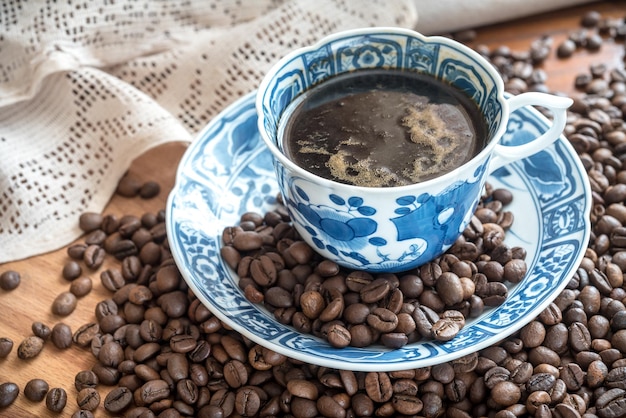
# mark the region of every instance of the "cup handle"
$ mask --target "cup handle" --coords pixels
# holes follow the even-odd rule
[[[552,111],[553,117],[552,125],[546,132],[527,143],[515,146],[496,145],[492,159],[488,170],[492,172],[499,168],[512,162],[518,160],[528,157],[544,149],[560,137],[565,127],[567,119],[567,109],[574,103],[571,98],[536,92],[530,92],[510,97],[507,101],[509,106],[509,115],[521,107],[531,105],[535,105],[544,107]]]

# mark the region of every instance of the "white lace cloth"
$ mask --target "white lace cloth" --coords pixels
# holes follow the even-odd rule
[[[267,69],[285,53],[297,47],[310,44],[326,34],[346,29],[367,26],[396,26],[416,28],[418,7],[435,16],[439,24],[427,17],[428,31],[443,31],[469,24],[472,18],[448,13],[437,16],[437,2],[416,0],[253,0],[106,0],[45,2],[14,0],[0,3],[0,263],[24,258],[59,248],[81,235],[77,225],[78,215],[85,211],[101,211],[111,197],[120,178],[135,158],[150,148],[167,141],[190,141],[200,129],[226,106],[255,87]],[[515,0],[526,5],[539,0]],[[485,24],[483,15],[474,17]]]

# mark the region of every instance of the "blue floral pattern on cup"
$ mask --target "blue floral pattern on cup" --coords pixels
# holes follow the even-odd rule
[[[289,179],[291,192],[285,200],[293,220],[300,222],[311,235],[313,245],[317,248],[349,260],[357,268],[369,267],[391,269],[400,264],[405,269],[418,266],[424,259],[432,259],[448,248],[455,242],[460,228],[467,223],[468,214],[474,213],[475,205],[468,202],[465,196],[478,194],[483,183],[479,181],[484,175],[486,164],[482,164],[475,172],[473,182],[465,182],[459,181],[446,188],[442,193],[435,195],[424,193],[418,196],[404,195],[386,205],[389,210],[393,209],[393,216],[384,220],[391,223],[383,228],[393,227],[395,240],[407,242],[406,248],[402,253],[393,255],[387,248],[388,240],[383,236],[377,235],[380,220],[376,209],[360,196],[349,196],[347,199],[336,194],[329,194],[323,201],[313,200],[299,184],[306,183],[306,179],[296,178]],[[368,244],[377,247],[375,260],[359,251]],[[436,225],[434,234],[431,227],[424,229],[422,225]],[[298,200],[288,197],[297,196]],[[288,177],[280,176],[283,180]]]

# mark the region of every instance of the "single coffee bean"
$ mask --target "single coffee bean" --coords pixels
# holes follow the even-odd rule
[[[4,337],[0,337],[0,358],[5,358],[9,355],[12,350],[14,344],[12,340],[10,338]]]
[[[83,243],[78,243],[68,247],[67,252],[68,256],[73,259],[76,260],[82,260],[84,256],[84,253],[87,247],[87,244]]]
[[[459,323],[455,321],[448,318],[442,318],[433,324],[431,330],[432,335],[435,340],[440,341],[450,341],[458,334],[460,330]]]
[[[56,315],[63,316],[67,316],[71,314],[75,309],[78,302],[76,296],[72,293],[68,291],[59,294],[55,299],[52,304],[52,312]]]
[[[141,401],[145,404],[150,404],[166,398],[170,395],[170,389],[169,384],[164,380],[160,379],[147,382],[140,388],[139,397]],[[106,400],[105,402],[105,409],[106,407]]]
[[[327,339],[330,345],[334,347],[341,348],[346,347],[350,344],[351,340],[351,336],[350,331],[340,324],[334,323],[329,328],[327,334]]]
[[[101,214],[94,212],[83,212],[79,217],[79,228],[84,232],[90,232],[97,229],[101,228],[103,220],[103,216]]]
[[[17,398],[19,394],[19,389],[18,385],[12,382],[7,382],[0,384],[0,408],[5,408],[12,404]]]
[[[180,398],[184,403],[188,405],[192,405],[196,403],[198,399],[199,394],[197,385],[193,381],[189,379],[182,379],[177,382],[176,387],[176,392]]]
[[[125,174],[119,181],[116,189],[116,193],[124,197],[134,197],[138,194],[142,184],[136,177],[130,174]]]
[[[391,311],[384,308],[378,307],[373,310],[367,317],[367,323],[375,330],[382,333],[392,332],[396,327],[398,323],[398,319],[396,315]]]
[[[82,410],[93,411],[99,406],[100,402],[100,395],[98,391],[94,388],[88,388],[81,389],[78,393],[76,399],[78,405]]]
[[[41,322],[37,321],[36,321],[31,325],[31,329],[34,335],[43,339],[44,341],[49,339],[51,334],[51,328]]]
[[[42,338],[35,336],[31,336],[24,339],[19,345],[17,350],[17,354],[20,359],[30,359],[35,357],[39,355],[43,348],[44,341]]]
[[[390,284],[387,280],[382,278],[378,278],[366,284],[360,291],[360,296],[363,303],[375,303],[381,300],[386,297],[390,290]]]
[[[235,409],[240,415],[245,416],[255,416],[258,412],[261,406],[261,400],[258,392],[254,388],[248,387],[244,387],[237,390],[235,400]]]
[[[84,370],[79,372],[75,375],[74,386],[78,392],[85,388],[96,388],[99,382],[97,375],[91,370]]]
[[[21,280],[21,275],[17,272],[12,270],[8,270],[0,274],[0,288],[4,290],[8,291],[16,289],[19,285]]]
[[[79,263],[73,260],[69,260],[64,266],[62,271],[62,275],[65,280],[71,281],[79,277],[82,273],[82,269]]]
[[[112,386],[117,384],[120,378],[121,373],[117,368],[106,366],[100,363],[97,363],[92,366],[92,371],[96,374],[99,383],[109,386]]]
[[[393,387],[390,379],[387,373],[381,372],[368,372],[365,377],[365,389],[368,396],[375,402],[387,402],[393,395]]]
[[[333,397],[326,395],[322,396],[317,400],[316,405],[318,412],[324,416],[329,417],[337,417],[345,415],[345,408],[340,404],[341,400],[340,398]]]
[[[62,388],[53,388],[48,391],[46,398],[46,406],[50,411],[58,413],[63,411],[67,403],[67,395],[66,391]]]
[[[158,182],[152,181],[148,181],[143,183],[139,189],[138,193],[140,197],[146,199],[150,199],[156,197],[160,192],[160,186]]]
[[[103,366],[115,368],[124,360],[124,350],[119,342],[113,341],[108,341],[102,345],[98,357],[98,359]]]
[[[614,418],[626,416],[626,390],[618,388],[613,388],[600,395],[596,401],[596,407],[598,415],[603,418]]]
[[[108,291],[114,292],[122,288],[126,283],[124,278],[120,270],[116,269],[108,269],[101,272],[100,276],[102,284]]]
[[[62,323],[56,323],[52,329],[51,336],[51,340],[55,346],[60,349],[66,349],[70,347],[72,343],[72,333],[71,329],[68,324]]]
[[[128,408],[131,404],[133,399],[133,394],[127,387],[121,386],[115,388],[109,392],[105,398],[103,403],[104,407],[107,411],[115,414],[123,411]]]
[[[127,257],[132,256],[136,256],[138,253],[138,249],[136,244],[130,239],[125,239],[120,236],[119,239],[111,243],[108,247],[107,251],[112,255],[118,260],[122,260]]]
[[[43,400],[46,396],[49,390],[49,386],[47,382],[42,379],[36,378],[28,381],[24,389],[24,394],[29,401],[35,402],[39,402]]]
[[[104,261],[106,255],[105,251],[101,246],[93,244],[88,246],[84,251],[83,256],[83,260],[85,264],[88,268],[92,270],[96,270],[100,268]]]
[[[93,283],[91,278],[87,277],[81,277],[76,279],[71,283],[69,291],[78,298],[83,297],[90,293],[93,287]]]

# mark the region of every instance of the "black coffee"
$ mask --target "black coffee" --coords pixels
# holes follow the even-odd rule
[[[286,111],[280,129],[284,151],[287,157],[303,168],[319,176],[344,183],[370,187],[385,187],[406,185],[437,177],[462,165],[483,149],[486,139],[486,123],[477,105],[462,92],[430,76],[413,72],[380,70],[363,70],[339,76],[314,88],[297,99]]]

